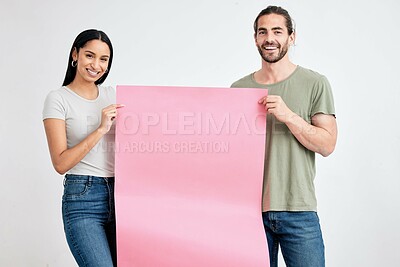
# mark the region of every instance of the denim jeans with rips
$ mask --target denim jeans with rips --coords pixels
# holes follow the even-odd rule
[[[286,266],[291,267],[325,267],[324,245],[318,216],[316,212],[310,211],[295,212],[273,211],[263,212],[263,220],[269,249],[270,259],[270,267],[278,267],[278,251],[280,246]]]
[[[114,177],[106,178],[93,176],[66,174],[64,182],[64,192],[62,202],[62,210],[64,226],[67,242],[74,257],[79,266],[96,267],[109,267],[116,266],[116,230],[114,200]]]

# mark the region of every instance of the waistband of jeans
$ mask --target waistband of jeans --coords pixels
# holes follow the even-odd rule
[[[68,174],[65,175],[65,180],[72,181],[88,181],[94,183],[101,183],[114,182],[114,177],[102,177],[86,175]]]

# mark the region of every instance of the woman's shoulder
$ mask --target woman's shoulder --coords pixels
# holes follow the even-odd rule
[[[69,94],[68,93],[68,92],[64,86],[61,87],[57,89],[54,89],[48,92],[47,97],[60,98],[64,97]]]
[[[98,84],[99,89],[103,91],[110,92],[114,92],[114,94],[116,90],[115,89],[113,86],[99,85]]]
[[[47,101],[52,100],[60,100],[64,98],[66,93],[66,90],[62,87],[57,89],[52,90],[47,94],[46,99]]]
[[[115,102],[116,95],[116,91],[114,87],[110,86],[98,85],[100,93],[101,92],[101,97],[111,100],[113,102]]]

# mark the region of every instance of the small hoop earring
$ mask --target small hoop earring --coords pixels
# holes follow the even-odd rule
[[[108,72],[108,69],[107,69],[103,72],[106,73]]]
[[[77,65],[77,61],[72,61],[71,64],[71,66],[75,68]]]

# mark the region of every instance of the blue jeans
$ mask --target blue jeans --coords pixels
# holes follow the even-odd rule
[[[270,267],[278,267],[278,251],[280,246],[287,267],[325,267],[324,245],[318,216],[316,212],[309,211],[303,212],[290,212],[270,211],[268,212],[263,212],[263,220],[269,249],[270,259]]]
[[[76,175],[66,174],[64,182],[64,192],[62,202],[62,210],[64,226],[67,242],[74,257],[79,266],[96,267],[109,267],[116,266],[116,231],[114,201],[114,178],[106,178],[83,175]]]

